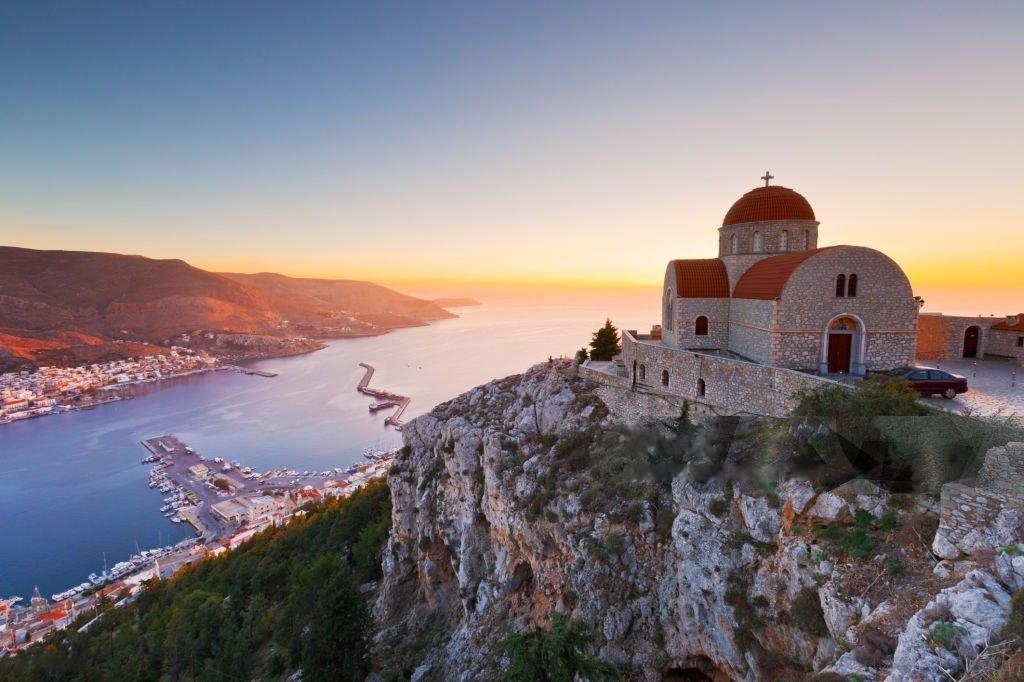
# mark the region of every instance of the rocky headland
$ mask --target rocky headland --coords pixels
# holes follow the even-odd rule
[[[390,475],[393,529],[384,551],[383,574],[376,603],[375,667],[385,680],[403,672],[415,679],[495,679],[506,663],[494,646],[507,633],[547,626],[551,612],[565,612],[596,629],[596,654],[618,667],[625,679],[725,679],[916,680],[960,679],[981,669],[992,672],[1021,662],[1004,633],[1024,578],[1024,533],[1012,491],[984,518],[955,519],[949,491],[927,474],[914,474],[918,486],[902,493],[862,472],[871,470],[847,456],[825,426],[808,419],[770,420],[725,417],[678,406],[661,398],[598,385],[579,377],[572,363],[554,362],[471,390],[403,427],[405,445]],[[950,528],[965,523],[985,525],[966,547],[953,547]],[[1024,457],[1019,449],[991,456]]]

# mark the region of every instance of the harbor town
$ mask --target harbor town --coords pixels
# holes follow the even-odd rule
[[[82,409],[125,398],[117,389],[137,384],[154,382],[169,378],[231,367],[202,351],[196,352],[186,348],[173,347],[169,353],[86,365],[67,367],[46,366],[34,371],[23,371],[0,374],[0,424],[77,409]]]
[[[392,463],[393,452],[368,450],[364,454],[365,462],[346,467],[315,472],[279,468],[260,473],[236,460],[229,461],[219,456],[208,458],[174,436],[169,434],[141,441],[145,451],[140,463],[150,467],[149,486],[154,492],[154,502],[171,522],[191,524],[196,535],[171,545],[136,551],[135,555],[94,572],[81,583],[46,597],[37,588],[27,602],[21,597],[0,598],[0,657],[12,654],[43,639],[48,633],[65,628],[105,600],[119,606],[132,601],[148,581],[168,579],[186,565],[233,550],[269,527],[286,524],[292,519],[305,514],[304,507],[332,498],[346,497],[370,481],[385,476]],[[79,627],[87,630],[92,620]]]

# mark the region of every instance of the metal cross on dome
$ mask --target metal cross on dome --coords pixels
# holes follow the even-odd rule
[[[765,187],[769,186],[769,183],[772,178],[773,180],[775,176],[771,175],[770,171],[766,171],[766,174],[763,176],[761,176],[761,179],[765,181]]]

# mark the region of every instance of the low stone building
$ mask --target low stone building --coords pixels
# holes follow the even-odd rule
[[[997,357],[1024,360],[1024,313],[1002,317],[988,316],[949,316],[936,313],[920,314],[919,321],[918,348],[917,357],[924,359],[937,360],[951,358],[976,358]]]

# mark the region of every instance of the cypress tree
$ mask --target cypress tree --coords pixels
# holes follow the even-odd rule
[[[617,355],[622,351],[617,328],[613,325],[611,319],[607,318],[605,324],[593,334],[593,338],[590,344],[591,350],[590,355],[591,359],[601,361],[611,360],[613,356]]]

